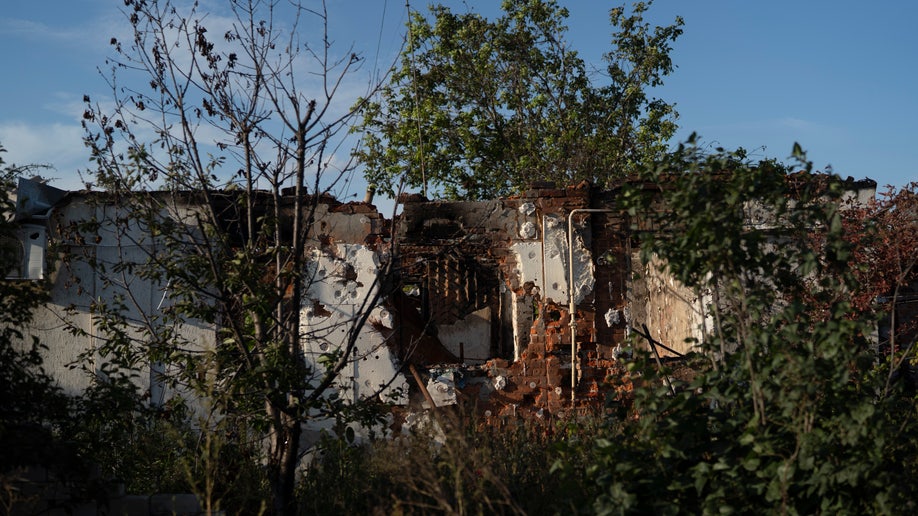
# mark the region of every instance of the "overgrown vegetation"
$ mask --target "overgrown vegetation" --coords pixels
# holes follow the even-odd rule
[[[912,513],[918,474],[914,369],[915,332],[893,321],[879,346],[873,341],[877,318],[894,305],[896,295],[916,280],[915,255],[908,252],[916,234],[915,184],[856,212],[844,202],[845,181],[812,173],[801,152],[799,171],[771,162],[749,164],[741,152],[705,154],[689,143],[647,174],[655,188],[628,190],[622,195],[646,258],[664,259],[674,276],[706,298],[710,324],[693,365],[698,369],[693,381],[674,384],[675,396],[652,361],[639,357],[627,367],[637,388],[628,403],[610,402],[606,412],[584,420],[508,421],[486,428],[459,412],[439,411],[425,428],[396,439],[353,445],[343,432],[328,435],[299,483],[291,510],[305,514],[366,513],[673,513],[734,512],[748,508],[776,513]],[[79,425],[51,427],[59,436],[72,436],[84,458],[92,456],[106,478],[120,478],[134,490],[188,490],[201,493],[227,511],[249,513],[269,508],[268,471],[259,466],[257,442],[227,418],[203,434],[186,424],[181,405],[149,411],[131,383],[101,383],[82,400]],[[863,307],[865,292],[887,293]]]
[[[47,289],[40,283],[4,280],[8,274],[17,275],[22,264],[20,244],[17,235],[18,225],[15,221],[16,205],[12,197],[18,177],[30,168],[6,164],[3,158],[4,148],[0,145],[0,466],[0,509],[7,513],[16,504],[28,501],[29,496],[20,492],[16,485],[20,478],[21,469],[38,459],[54,474],[69,473],[73,470],[72,451],[52,435],[52,426],[68,417],[68,401],[43,366],[43,346],[36,338],[23,343],[23,334],[32,320],[33,310],[47,299]]]
[[[351,362],[360,330],[380,296],[379,278],[367,278],[367,297],[356,301],[361,309],[334,328],[307,328],[302,315],[303,295],[314,281],[309,264],[324,252],[337,252],[333,244],[323,251],[317,229],[322,196],[349,180],[352,165],[333,158],[359,106],[342,109],[335,97],[363,62],[357,53],[333,51],[324,8],[301,2],[231,0],[219,16],[207,16],[196,2],[125,0],[131,37],[111,40],[110,99],[98,103],[87,97],[83,119],[95,185],[106,192],[104,204],[112,207],[75,224],[77,230],[62,241],[69,257],[88,263],[107,291],[83,308],[92,314],[98,346],[89,352],[101,355],[109,368],[97,379],[101,384],[129,377],[148,365],[159,364],[154,376],[172,396],[186,397],[199,411],[189,415],[200,433],[193,448],[203,460],[191,485],[210,511],[220,508],[218,485],[226,471],[227,454],[261,465],[270,493],[269,509],[278,514],[293,512],[296,469],[305,450],[301,449],[303,423],[317,419],[350,417],[353,403],[332,394],[340,372]],[[308,360],[304,349],[335,331],[348,336],[315,360]],[[92,239],[118,251],[77,256],[82,240]],[[160,290],[163,299],[156,305],[132,292],[139,282]],[[85,335],[85,328],[74,326],[73,332]]]
[[[865,256],[900,256],[887,271],[870,273],[893,279],[882,288],[891,293],[917,279],[914,254],[904,253],[917,233],[913,184],[891,197],[902,203],[894,207],[884,201],[856,214],[849,211],[842,179],[814,174],[798,149],[799,171],[774,162],[748,163],[743,152],[704,154],[690,143],[647,175],[660,189],[630,190],[626,196],[636,226],[653,229],[639,235],[646,258],[663,258],[678,279],[708,297],[712,324],[691,364],[697,369],[693,381],[677,382],[645,355],[627,365],[636,386],[633,399],[610,402],[607,413],[585,420],[473,429],[452,424],[441,446],[428,435],[325,455],[314,467],[306,485],[310,492],[341,492],[341,496],[310,506],[315,512],[366,511],[382,507],[384,512],[503,513],[691,514],[754,511],[771,513],[906,514],[914,512],[915,482],[918,477],[918,412],[911,361],[915,360],[915,333],[898,326],[899,345],[876,348],[873,341],[878,313],[892,305],[884,297],[866,310],[853,302],[876,283],[864,283]],[[855,234],[844,221],[853,217],[863,221]],[[341,504],[350,499],[361,501],[355,506]],[[675,381],[675,396],[666,381]]]
[[[916,404],[910,380],[903,374],[896,383],[888,381],[890,371],[904,355],[914,360],[914,337],[894,354],[877,354],[870,341],[876,324],[872,312],[856,310],[851,301],[859,287],[854,249],[842,223],[842,182],[836,178],[814,175],[798,148],[801,170],[793,173],[772,161],[749,166],[741,153],[702,154],[689,144],[649,175],[662,189],[649,197],[633,191],[630,204],[633,217],[649,222],[654,230],[643,235],[644,256],[659,255],[679,280],[709,296],[712,326],[701,348],[709,360],[707,368],[673,397],[649,367],[639,366],[648,388],[635,391],[634,420],[596,441],[589,467],[568,474],[585,474],[593,480],[593,509],[599,512],[734,512],[754,507],[780,513],[908,513],[913,511],[916,449]],[[909,270],[898,271],[898,280],[915,279],[913,259]],[[912,220],[908,227],[876,229],[903,233],[916,231]],[[650,200],[663,201],[652,211]]]
[[[351,349],[326,355],[318,368],[301,360],[300,296],[308,281],[305,251],[318,195],[345,175],[331,170],[326,154],[355,111],[327,119],[331,94],[359,59],[353,54],[336,63],[317,51],[327,96],[320,103],[298,92],[292,73],[302,62],[297,54],[276,53],[280,39],[271,22],[260,23],[260,2],[234,2],[238,22],[217,45],[198,18],[177,16],[167,2],[125,1],[135,39],[115,42],[115,70],[147,73],[137,89],[123,89],[113,80],[114,112],[88,101],[85,119],[99,185],[123,205],[113,219],[84,221],[79,232],[107,239],[119,250],[156,243],[144,259],[90,262],[115,294],[90,306],[104,359],[91,388],[79,399],[66,399],[42,367],[41,342],[21,343],[24,328],[47,291],[41,283],[0,281],[0,452],[4,510],[19,502],[11,485],[17,467],[42,462],[83,479],[76,497],[104,497],[108,483],[121,481],[130,493],[195,492],[208,510],[235,513],[367,514],[731,513],[747,510],[776,513],[914,513],[918,475],[915,331],[897,320],[896,300],[918,280],[918,186],[914,183],[872,205],[849,205],[841,179],[815,174],[799,148],[795,169],[772,161],[750,163],[743,152],[702,153],[692,141],[665,156],[661,144],[672,132],[672,108],[643,93],[670,72],[669,48],[682,24],[651,28],[640,17],[648,5],[612,12],[616,49],[610,56],[611,87],[595,88],[586,79],[584,65],[562,42],[564,11],[553,2],[505,2],[507,16],[493,22],[435,7],[432,22],[415,15],[401,69],[381,104],[370,105],[365,156],[378,187],[393,191],[407,165],[409,185],[442,188],[445,195],[470,198],[503,194],[533,179],[610,179],[596,171],[635,172],[649,188],[626,188],[621,199],[646,260],[662,260],[676,279],[697,292],[709,314],[692,381],[668,385],[669,375],[643,356],[628,364],[634,398],[610,401],[606,411],[583,419],[505,420],[488,427],[458,408],[431,413],[427,425],[393,439],[355,443],[346,423],[355,417],[377,422],[376,407],[355,406],[328,394]],[[153,407],[135,379],[137,365],[160,362],[172,393],[190,393],[210,404],[195,412],[176,399]],[[313,463],[297,478],[302,424],[322,414],[340,423],[313,451]],[[139,316],[128,295],[135,277],[170,290],[169,310]],[[221,328],[215,349],[195,348],[183,332],[190,320]],[[3,168],[0,213],[14,210],[6,195],[16,168]],[[346,329],[356,336],[365,320],[365,309]],[[16,258],[3,239],[1,269]],[[229,162],[240,171],[227,180],[216,176]],[[5,216],[0,218],[3,238],[17,230]],[[203,141],[202,128],[222,131],[216,141]],[[477,77],[462,75],[469,68],[494,73]],[[613,131],[599,130],[614,113]],[[106,223],[122,229],[101,235]],[[189,58],[197,71],[183,75]],[[299,5],[296,14],[317,14]],[[416,83],[429,97],[418,99]]]
[[[508,419],[485,424],[465,412],[469,407],[447,407],[430,416],[428,425],[394,439],[375,442],[358,447],[330,446],[311,467],[302,486],[303,514],[333,514],[352,513],[375,514],[544,514],[567,512],[582,502],[580,486],[553,475],[553,464],[559,458],[558,447],[563,443],[585,443],[590,441],[603,423],[600,417],[553,421]],[[587,447],[581,446],[569,453],[579,454],[587,451]],[[583,463],[587,457],[580,456],[573,459]]]

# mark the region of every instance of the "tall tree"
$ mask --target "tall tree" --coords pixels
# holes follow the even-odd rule
[[[606,56],[607,72],[599,82],[566,39],[568,11],[553,0],[504,0],[501,16],[491,21],[474,12],[457,13],[442,5],[431,6],[429,19],[416,11],[410,15],[407,44],[390,82],[374,101],[367,103],[360,132],[363,142],[357,153],[369,182],[390,195],[402,184],[452,198],[478,199],[506,195],[536,180],[568,182],[586,179],[602,184],[635,171],[637,166],[660,155],[675,129],[673,105],[652,97],[649,89],[659,85],[674,67],[670,57],[671,45],[682,32],[682,18],[663,28],[651,26],[643,17],[651,2],[636,2],[629,14],[622,6],[611,10],[612,49]]]
[[[265,461],[276,513],[294,513],[295,471],[301,457],[301,424],[310,418],[344,409],[329,393],[340,371],[353,358],[352,349],[376,297],[363,300],[362,310],[346,322],[346,343],[340,350],[330,349],[319,365],[304,361],[301,297],[312,279],[308,274],[311,228],[327,190],[347,180],[351,163],[335,160],[339,144],[357,108],[335,102],[339,91],[359,67],[362,59],[350,49],[336,54],[329,38],[326,7],[274,0],[231,0],[229,16],[200,12],[198,2],[124,0],[132,32],[129,40],[112,39],[111,98],[98,103],[86,97],[85,138],[95,164],[94,181],[106,191],[104,216],[77,227],[119,250],[119,256],[107,262],[87,257],[115,295],[90,305],[103,340],[99,350],[127,370],[139,362],[161,363],[162,374],[178,386],[206,396],[222,422],[232,421],[265,437]],[[167,309],[143,314],[132,308],[132,282],[138,278],[167,292]],[[215,325],[218,339],[212,348],[193,342],[181,328],[191,322]]]

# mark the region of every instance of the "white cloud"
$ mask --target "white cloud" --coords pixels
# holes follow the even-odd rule
[[[117,24],[112,24],[110,17],[104,17],[73,25],[65,26],[53,26],[35,20],[11,18],[0,18],[0,35],[9,36],[27,41],[47,43],[63,43],[85,47],[99,47],[103,44],[108,44],[108,33],[117,28]]]
[[[0,20],[0,34],[33,39],[62,38],[69,38],[70,31],[62,31],[58,29],[53,29],[47,25],[39,22],[24,19],[4,18]]]
[[[88,153],[82,142],[83,132],[81,126],[57,123],[42,125],[32,125],[16,122],[1,122],[0,127],[0,142],[7,151],[3,158],[6,164],[26,165],[33,164],[50,165],[53,169],[41,172],[42,175],[53,179],[52,184],[57,187],[67,189],[81,188],[78,171],[88,168]]]
[[[771,121],[771,125],[775,126],[779,129],[784,129],[799,132],[805,135],[810,134],[829,134],[837,136],[843,134],[843,128],[812,120],[808,120],[795,117],[785,117],[777,120]]]
[[[705,130],[714,130],[722,132],[743,131],[775,132],[786,133],[790,131],[809,132],[840,132],[842,128],[834,126],[814,120],[810,120],[792,116],[787,116],[779,118],[773,118],[719,123],[706,126]]]

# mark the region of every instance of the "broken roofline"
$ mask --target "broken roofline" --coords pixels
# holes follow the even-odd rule
[[[236,243],[247,240],[248,236],[243,223],[249,193],[241,189],[225,189],[221,190],[161,190],[126,192],[92,191],[87,190],[64,192],[47,212],[63,209],[70,203],[82,201],[87,204],[105,206],[136,206],[144,199],[155,203],[163,208],[178,207],[210,206],[213,210],[219,230],[233,236]],[[318,195],[302,194],[302,207],[304,214],[313,224],[320,223],[324,213],[362,214],[379,221],[373,225],[377,230],[375,236],[388,237],[390,224],[372,203],[353,201],[345,203],[324,192]],[[254,219],[259,225],[273,209],[274,202],[280,202],[279,208],[281,239],[285,242],[292,241],[291,222],[296,201],[294,188],[284,188],[277,194],[267,190],[255,190],[251,194]],[[310,231],[315,238],[321,238],[321,230],[317,228]]]
[[[216,190],[154,190],[146,191],[114,192],[102,190],[91,190],[67,191],[53,206],[58,207],[63,206],[72,201],[80,199],[97,199],[104,202],[125,201],[139,197],[172,198],[187,205],[205,204],[209,196],[213,200],[216,208],[230,206],[250,195],[245,190],[232,188]],[[329,206],[329,211],[333,211],[343,206],[365,206],[375,211],[375,207],[368,203],[354,201],[347,203],[343,203],[326,191],[318,195],[303,193],[304,206],[323,204]],[[283,188],[278,195],[268,190],[254,190],[251,194],[257,204],[270,204],[275,198],[281,200],[281,206],[285,208],[294,206],[295,200],[295,194],[292,188]]]
[[[218,206],[229,206],[249,194],[241,188],[213,190],[165,190],[139,191],[127,193],[88,190],[70,191],[61,190],[33,180],[20,178],[17,194],[18,206],[26,209],[21,213],[17,213],[17,220],[33,218],[38,214],[26,206],[37,203],[26,191],[36,191],[41,199],[37,204],[48,204],[45,208],[62,206],[76,199],[95,198],[106,200],[120,200],[129,197],[147,195],[158,197],[174,197],[192,205],[194,200],[202,204],[208,195],[218,202]],[[658,190],[671,186],[678,174],[673,172],[667,176],[673,181],[653,181],[635,176],[631,176],[617,180],[602,189],[585,180],[559,189],[556,183],[547,181],[533,181],[527,190],[519,194],[506,197],[507,200],[534,197],[558,197],[567,196],[574,191],[588,191],[588,198],[598,192],[613,193],[627,186],[637,186],[644,190]],[[380,213],[374,204],[366,201],[352,201],[344,203],[325,191],[318,195],[303,193],[304,206],[323,204],[332,212],[363,213]],[[857,180],[850,176],[845,179],[832,174],[809,174],[826,186],[834,182],[847,191],[856,191],[866,189],[876,189],[877,182],[868,178]],[[279,195],[269,190],[253,190],[252,195],[259,205],[279,197],[283,208],[288,208],[295,203],[295,187],[281,188]],[[468,201],[431,200],[418,193],[401,193],[396,200],[398,204],[434,202],[474,202]],[[807,172],[799,171],[784,174],[789,186],[799,186]],[[718,175],[726,176],[731,172],[725,171]]]

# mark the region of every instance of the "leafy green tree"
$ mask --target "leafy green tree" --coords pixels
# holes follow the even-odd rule
[[[454,198],[477,199],[499,197],[524,188],[532,181],[570,182],[587,179],[601,185],[635,171],[637,167],[661,156],[675,130],[673,105],[652,97],[650,90],[675,68],[670,58],[671,45],[682,32],[682,18],[668,26],[653,27],[642,18],[652,2],[636,2],[629,14],[622,6],[611,10],[612,50],[606,55],[607,73],[602,82],[594,80],[588,67],[565,38],[567,10],[553,0],[505,0],[502,15],[491,21],[474,12],[456,13],[441,5],[431,6],[429,18],[412,11],[408,26],[408,38],[400,63],[378,98],[366,104],[362,125],[356,128],[363,141],[356,154],[365,167],[367,181],[389,195],[405,186]]]
[[[125,0],[125,12],[132,30],[129,40],[112,39],[111,99],[96,103],[87,97],[84,125],[95,168],[94,183],[105,191],[95,217],[79,222],[63,243],[102,241],[113,256],[71,256],[92,265],[106,292],[90,303],[99,352],[107,363],[100,382],[129,378],[145,365],[159,363],[159,375],[176,392],[204,398],[207,411],[200,453],[210,461],[203,470],[216,474],[229,465],[219,462],[228,448],[261,449],[271,495],[269,510],[282,515],[295,512],[295,474],[304,451],[301,447],[302,423],[318,417],[349,418],[345,402],[331,394],[339,373],[354,357],[353,348],[381,289],[369,289],[373,293],[340,328],[329,329],[347,336],[341,349],[329,349],[318,365],[304,360],[304,343],[316,337],[302,328],[302,298],[312,279],[309,269],[322,196],[347,180],[352,166],[332,159],[355,112],[337,105],[334,98],[362,61],[353,51],[336,55],[327,32],[327,13],[300,2],[230,0],[228,17],[200,12],[197,2],[185,9],[182,2]],[[137,284],[164,291],[162,306],[144,307],[136,297]],[[212,482],[207,477],[191,484],[202,486],[208,510],[217,508]],[[216,343],[196,341],[194,327],[216,328]],[[229,444],[214,442],[211,438],[233,439]]]
[[[588,477],[589,509],[602,513],[727,513],[751,509],[779,513],[909,513],[914,510],[916,411],[913,390],[904,379],[888,386],[888,363],[878,363],[869,338],[875,325],[872,313],[857,310],[850,301],[858,286],[850,241],[846,240],[841,212],[842,180],[811,173],[810,165],[803,160],[803,171],[792,173],[775,162],[749,164],[742,152],[705,155],[690,144],[648,177],[661,187],[650,195],[636,189],[625,195],[635,221],[654,230],[640,234],[644,257],[661,257],[675,277],[708,298],[712,327],[700,346],[705,354],[694,361],[702,370],[692,381],[677,382],[674,394],[667,384],[671,379],[646,360],[631,364],[632,371],[642,373],[632,409],[619,407],[616,426],[595,442],[590,465],[578,471]]]

